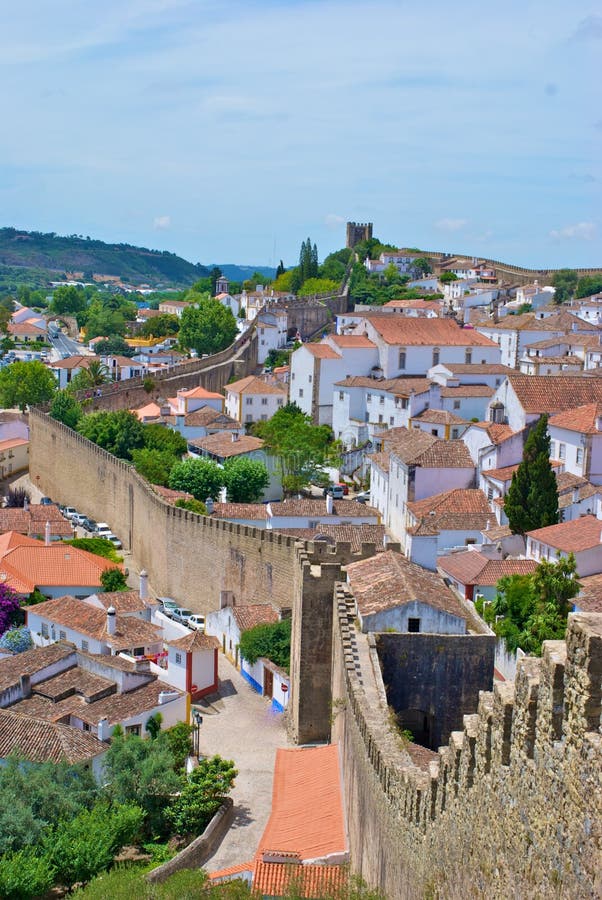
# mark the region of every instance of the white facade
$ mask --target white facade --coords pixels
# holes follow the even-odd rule
[[[580,476],[597,485],[602,484],[602,430],[595,434],[587,434],[571,429],[562,428],[549,424],[548,429],[551,441],[550,459],[562,461],[566,472]]]
[[[434,634],[466,634],[466,621],[462,618],[436,608],[427,603],[417,599],[409,602],[397,605],[370,615],[363,615],[357,610],[362,632],[383,632],[391,629],[397,632],[409,632],[409,619],[419,620],[419,633]]]
[[[230,390],[226,386],[226,413],[233,418],[245,425],[260,421],[266,421],[272,418],[279,409],[287,403],[287,390],[275,391],[272,386],[267,386],[264,391],[257,379],[253,390],[235,391]]]
[[[378,380],[371,380],[370,384],[354,385],[347,380],[334,385],[332,406],[333,410],[332,426],[335,437],[342,440],[346,447],[358,446],[369,440],[373,440],[374,433],[387,428],[408,427],[410,418],[429,408],[438,408],[440,404],[440,393],[439,386],[434,384],[426,387],[425,383],[417,380],[415,392],[409,392],[407,396],[401,396],[399,389]]]
[[[485,425],[473,424],[462,434],[462,439],[468,449],[477,469],[477,474],[492,469],[496,469],[517,464],[522,461],[524,432],[518,432],[501,441],[493,442]]]

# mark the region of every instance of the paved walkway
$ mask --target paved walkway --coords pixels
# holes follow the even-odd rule
[[[235,816],[233,824],[213,856],[204,866],[209,872],[249,860],[254,856],[271,810],[272,785],[276,748],[288,746],[282,715],[272,711],[271,704],[252,689],[226,657],[219,653],[219,697],[210,698],[210,702],[197,705],[204,716],[200,732],[201,753],[207,755],[218,754],[227,759],[233,759],[239,772],[232,795],[235,806]]]

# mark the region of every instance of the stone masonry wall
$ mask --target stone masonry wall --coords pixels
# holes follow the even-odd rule
[[[343,586],[336,586],[333,644],[333,739],[341,742],[346,805],[353,867],[373,886],[379,886],[389,898],[486,898],[597,897],[602,894],[602,786],[600,716],[602,665],[602,615],[578,614],[570,615],[566,642],[546,642],[542,659],[526,658],[519,662],[516,682],[497,685],[492,693],[481,692],[477,713],[465,716],[462,731],[453,732],[449,744],[421,769],[412,764],[407,747],[390,726],[382,686],[380,703],[368,702],[368,670],[360,664],[361,655],[353,622],[353,611]]]

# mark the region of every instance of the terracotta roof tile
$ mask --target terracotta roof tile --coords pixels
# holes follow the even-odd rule
[[[301,860],[309,861],[347,853],[348,849],[342,801],[339,751],[337,744],[299,749],[277,749],[275,765],[271,814],[258,846],[258,857],[265,851],[290,852],[298,855]]]
[[[258,860],[255,864],[253,876],[253,891],[262,897],[288,897],[293,889],[296,897],[313,898],[334,895],[342,891],[349,879],[348,869],[344,866],[312,865],[296,865],[292,863],[275,863]]]
[[[248,453],[262,449],[265,442],[261,439],[251,435],[240,435],[235,441],[229,432],[217,432],[201,438],[188,440],[188,444],[196,449],[205,451],[208,454],[223,459]]]
[[[177,393],[179,397],[198,399],[217,399],[224,400],[224,395],[220,393],[210,391],[201,386],[199,386],[186,390],[179,390]]]
[[[438,558],[438,565],[440,569],[460,583],[466,585],[495,586],[502,577],[513,575],[528,575],[535,571],[537,564],[536,560],[526,559],[491,559],[476,551],[465,551]]]
[[[364,335],[354,334],[336,334],[330,336],[327,340],[342,348],[356,348],[375,349],[376,345],[368,338]]]
[[[383,473],[388,473],[390,468],[390,456],[389,452],[378,452],[369,455],[368,457],[372,464],[379,468]]]
[[[360,552],[363,543],[374,543],[378,551],[384,549],[385,526],[364,524],[358,525],[341,525],[321,524],[316,529],[302,528],[278,528],[278,532],[307,541],[326,540],[333,544],[344,542],[350,542],[352,552]]]
[[[469,375],[494,374],[507,375],[516,371],[510,367],[505,366],[501,364],[485,364],[445,363],[444,368],[456,375]]]
[[[25,587],[28,593],[38,586],[68,587],[66,586],[101,587],[100,574],[107,569],[117,567],[114,562],[80,549],[60,543],[53,543],[48,546],[41,542],[9,532],[0,538],[0,578],[4,577],[4,582],[20,592]],[[11,535],[20,539],[18,543],[7,547],[3,540]]]
[[[507,425],[485,421],[483,422],[473,423],[470,427],[479,429],[486,432],[493,445],[498,445],[520,432],[514,432],[512,428]]]
[[[44,647],[34,648],[12,656],[0,658],[0,692],[17,683],[21,675],[27,675],[32,676],[47,667],[52,666],[58,662],[65,659],[74,653],[74,646],[59,642]]]
[[[487,523],[494,519],[486,497],[482,491],[477,489],[454,489],[425,499],[408,503],[407,508],[414,520],[416,530],[410,526],[408,533],[420,533],[419,526],[424,523],[431,529],[429,533],[437,533],[442,530],[471,530],[478,531],[487,527]]]
[[[279,621],[279,616],[275,609],[269,604],[247,604],[245,605],[237,605],[232,608],[232,613],[239,628],[242,632],[261,624],[270,624]]]
[[[174,504],[178,499],[190,500],[194,499],[193,495],[187,492],[170,489],[169,488],[157,485],[151,485],[153,490],[169,503]]]
[[[561,376],[555,375],[543,376],[515,374],[508,376],[508,381],[526,413],[547,413],[553,415],[588,404],[602,402],[602,377],[598,376],[577,375]]]
[[[334,384],[338,387],[362,387],[371,389],[375,392],[379,392],[383,391],[391,393],[397,396],[408,397],[413,393],[421,394],[428,391],[435,383],[428,379],[418,377],[414,378],[375,379],[367,376],[350,376]]]
[[[140,618],[130,615],[116,614],[116,634],[108,634],[107,629],[107,615],[106,611],[85,601],[69,596],[65,596],[38,604],[34,607],[29,607],[28,611],[53,623],[66,626],[77,632],[96,639],[122,651],[143,644],[152,644],[162,641],[162,630]]]
[[[361,616],[367,616],[418,600],[439,610],[465,620],[466,616],[455,593],[446,586],[441,576],[411,562],[401,554],[393,551],[387,551],[374,557],[347,565],[347,579]]]
[[[219,641],[216,637],[205,634],[198,630],[195,630],[179,638],[167,640],[164,642],[185,652],[213,650],[221,646]]]
[[[303,349],[310,353],[313,357],[321,359],[341,359],[341,354],[337,353],[335,349],[330,344],[320,343],[310,343],[306,344],[303,344]]]
[[[280,502],[273,502],[268,505],[274,518],[285,517],[301,517],[322,518],[329,516],[347,518],[378,516],[378,511],[371,507],[353,500],[333,500],[332,514],[328,513],[326,499],[311,499],[290,499]]]
[[[448,319],[397,316],[384,314],[366,317],[385,343],[393,345],[414,346],[418,345],[437,346],[480,346],[491,347],[497,345],[493,341],[471,328],[462,328]]]
[[[593,612],[602,613],[602,573],[586,577],[580,579],[581,590],[577,598],[573,601],[578,608],[585,612]]]
[[[420,421],[432,424],[450,425],[459,424],[464,424],[469,425],[468,421],[447,410],[429,408],[425,410],[413,417],[412,421]]]
[[[0,441],[0,453],[17,447],[22,446],[29,444],[29,440],[22,438],[13,438]]]
[[[484,384],[472,384],[470,385],[463,385],[446,387],[441,386],[440,395],[442,399],[469,397],[491,397],[495,394],[495,389]]]
[[[221,503],[215,502],[212,514],[214,518],[255,520],[259,521],[266,520],[268,516],[266,504],[248,503]]]
[[[602,521],[591,515],[587,515],[576,519],[528,532],[526,537],[563,552],[579,552],[600,546],[601,569],[602,567],[602,550],[601,543]]]
[[[5,758],[12,753],[22,754],[27,760],[38,763],[50,761],[56,763],[65,761],[71,764],[87,762],[105,752],[109,744],[99,741],[96,737],[77,728],[64,724],[56,724],[18,713],[12,710],[0,709],[0,758]]]
[[[273,383],[265,381],[257,376],[251,375],[232,383],[228,384],[225,388],[227,392],[242,394],[264,395],[267,394],[283,396],[287,394],[288,390],[287,386],[283,384]]]
[[[598,434],[602,429],[602,401],[598,401],[569,409],[551,416],[548,422],[548,426],[552,426],[578,432],[585,434]]]

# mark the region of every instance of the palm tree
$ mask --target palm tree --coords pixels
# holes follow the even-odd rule
[[[83,366],[80,373],[81,377],[81,388],[91,388],[100,386],[110,381],[110,373],[108,367],[100,360],[92,359],[85,368]]]

